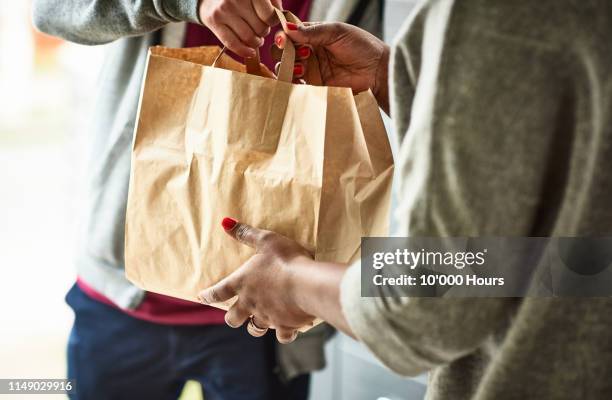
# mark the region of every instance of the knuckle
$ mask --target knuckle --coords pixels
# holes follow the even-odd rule
[[[219,296],[217,287],[212,287],[210,290],[210,299],[213,303],[219,301]]]
[[[234,304],[233,309],[236,315],[247,318],[249,314],[250,314],[248,304],[240,299]]]
[[[245,37],[247,38],[245,40],[247,44],[253,47],[258,47],[259,43],[260,44],[260,38],[252,34],[249,35]]]
[[[257,316],[253,316],[252,319],[251,319],[254,325],[259,328],[268,328],[269,326],[266,321],[262,316],[258,315]]]
[[[215,8],[208,13],[208,19],[212,21],[218,22],[222,20],[226,14],[226,13],[222,5]]]
[[[223,285],[222,289],[224,297],[229,297],[235,294],[237,295],[239,291],[239,286],[238,282],[240,281],[240,277],[239,276],[235,276],[232,280],[229,280]]]
[[[268,327],[272,325],[271,319],[268,314],[264,312],[260,312],[257,317],[257,321],[262,323],[264,326]]]
[[[227,289],[233,293],[237,294],[241,291],[243,286],[244,276],[242,273],[236,273],[232,281],[227,283]]]
[[[223,1],[216,7],[215,11],[219,12],[222,15],[227,15],[227,14],[232,12],[234,8],[234,5],[232,1]]]
[[[250,231],[250,227],[247,225],[243,224],[239,224],[239,225],[236,229],[236,237],[239,241],[244,242],[246,238]]]
[[[348,24],[343,23],[339,22],[334,22],[330,25],[329,25],[331,29],[330,30],[334,33],[340,33],[346,30],[348,25]],[[319,27],[322,28],[326,25],[320,23]]]
[[[271,31],[270,27],[266,26],[263,24],[261,24],[262,26],[259,27],[258,32],[258,36],[262,38],[266,37],[270,32]]]
[[[269,18],[268,17],[265,12],[260,8],[262,7],[255,7],[255,13],[258,18],[263,21],[265,21]]]
[[[256,254],[252,256],[252,262],[250,266],[250,269],[258,269],[256,270],[263,269],[269,267],[271,259],[269,255],[261,253],[256,253]]]
[[[238,48],[240,42],[233,38],[226,38],[225,41],[225,45],[231,49],[235,49]]]
[[[213,19],[211,14],[209,13],[201,14],[201,19],[204,25],[212,29],[214,24],[214,19]]]
[[[229,312],[227,312],[224,318],[227,325],[233,328],[236,328],[240,326],[240,324],[234,320],[233,314],[232,314]]]
[[[268,261],[268,256],[264,254],[260,253],[255,253],[251,258],[253,267],[254,266],[266,265]]]
[[[252,298],[248,297],[243,300],[245,309],[252,310],[257,310],[257,301]]]
[[[269,231],[262,231],[260,239],[260,242],[265,245],[269,245],[273,243],[276,237],[276,236],[273,232]]]

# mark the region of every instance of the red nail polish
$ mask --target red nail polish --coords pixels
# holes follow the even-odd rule
[[[305,46],[300,48],[297,51],[298,56],[302,58],[308,58],[310,55],[310,48]]]
[[[297,24],[289,22],[287,22],[286,25],[288,30],[294,31],[298,30],[298,28]]]
[[[282,42],[283,41],[282,36],[277,36],[275,40],[275,44],[279,47],[281,46]]]
[[[224,229],[229,231],[229,230],[233,229],[237,222],[235,219],[227,217],[224,217],[222,221],[222,226]]]
[[[294,66],[293,74],[296,75],[302,75],[304,72],[304,67],[301,65],[299,64]]]

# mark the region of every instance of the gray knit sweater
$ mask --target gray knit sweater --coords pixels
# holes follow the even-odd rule
[[[401,200],[396,218],[406,236],[579,236],[612,235],[612,2],[606,0],[436,0],[423,3],[405,26],[394,49],[392,114],[402,141],[397,162]],[[429,399],[523,400],[528,399],[612,399],[612,300],[600,298],[530,299],[504,299],[360,298],[359,265],[355,265],[345,276],[342,289],[343,309],[354,332],[385,365],[405,376],[430,371]]]

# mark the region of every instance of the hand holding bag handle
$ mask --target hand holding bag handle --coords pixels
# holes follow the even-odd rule
[[[283,51],[277,78],[278,80],[286,82],[293,82],[293,71],[295,63],[295,46],[291,40],[287,40]],[[318,60],[313,51],[309,58],[303,61],[306,63],[306,72],[305,79],[308,84],[319,86],[322,86],[322,80],[320,72]],[[282,11],[278,9],[275,9],[278,18],[284,31],[287,32],[287,22],[291,22],[299,25],[303,23],[299,18],[289,11]]]
[[[291,40],[287,40],[283,51],[279,68],[277,79],[284,82],[293,82],[293,71],[295,63],[295,46]],[[322,85],[322,79],[320,74],[319,65],[316,55],[313,52],[308,59],[303,61],[306,62],[306,72],[305,79],[309,84],[318,86]],[[255,57],[245,58],[245,64],[247,73],[262,76],[260,62],[259,49],[256,49],[256,53]],[[298,24],[302,23],[299,18],[289,11],[283,11],[275,8],[275,11],[284,31],[287,32],[287,22]],[[221,56],[227,48],[224,46],[219,54],[212,63],[213,68]]]

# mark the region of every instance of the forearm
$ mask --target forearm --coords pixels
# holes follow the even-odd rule
[[[157,30],[168,23],[181,21],[198,22],[198,0],[149,0],[136,2],[127,0],[35,0],[33,7],[33,23],[41,31],[76,43],[92,45],[108,43],[122,37],[140,35]]]
[[[291,283],[288,289],[292,292],[297,305],[306,313],[324,320],[349,336],[354,336],[343,313],[340,301],[340,289],[342,278],[348,266],[344,264],[314,261],[304,257],[291,265]]]

